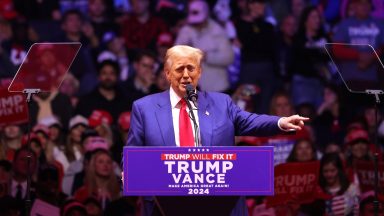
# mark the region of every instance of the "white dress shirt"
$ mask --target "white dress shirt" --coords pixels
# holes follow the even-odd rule
[[[179,131],[179,122],[180,108],[181,108],[180,104],[178,104],[181,99],[176,93],[171,86],[170,91],[170,99],[172,110],[172,116],[174,132],[175,136],[175,140],[176,146],[180,146]],[[197,108],[191,103],[192,109],[193,107],[193,111],[196,121],[197,125],[199,126],[199,121]],[[195,137],[195,129],[193,125],[194,125],[192,119],[190,119],[193,132],[193,136]],[[186,111],[189,113],[189,109],[187,105]]]
[[[17,186],[20,184],[22,188],[22,198],[24,199],[26,197],[27,181],[22,182],[20,183],[16,181],[13,179],[12,178],[11,187],[11,193],[12,197],[14,197],[15,199],[17,192]]]

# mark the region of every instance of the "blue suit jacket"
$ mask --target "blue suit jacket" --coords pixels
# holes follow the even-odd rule
[[[258,115],[244,111],[234,104],[229,96],[221,93],[205,92],[198,92],[198,113],[201,141],[202,146],[229,146],[234,145],[235,136],[243,135],[266,136],[274,135],[282,131],[278,127],[278,116]],[[128,136],[127,145],[132,146],[176,146],[175,141],[169,90],[164,92],[147,96],[136,101],[133,104],[131,115],[130,130]],[[232,215],[247,215],[247,210],[245,204],[245,198],[242,197],[232,212]],[[144,211],[144,215],[151,215],[153,208],[153,198],[149,197],[144,197],[145,202]]]
[[[274,135],[281,132],[277,124],[279,117],[275,116],[259,115],[243,111],[233,103],[231,98],[227,95],[221,93],[205,92],[198,92],[198,114],[201,140],[202,146],[229,146],[234,145],[234,140],[235,136],[247,135],[260,136],[267,136]],[[164,92],[147,96],[136,101],[133,104],[131,115],[130,130],[128,136],[127,145],[134,146],[176,146],[173,126],[172,115],[169,91]]]

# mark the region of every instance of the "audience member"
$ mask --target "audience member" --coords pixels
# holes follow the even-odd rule
[[[117,24],[113,22],[113,17],[109,14],[107,14],[107,0],[89,0],[88,3],[88,17],[91,24],[94,30],[95,34],[97,38],[101,39],[106,32],[112,31],[117,32],[118,30],[118,26]]]
[[[20,148],[21,149],[23,132],[20,126],[16,125],[8,125],[4,127],[0,137],[0,159],[3,160],[13,161],[15,151]]]
[[[13,167],[12,178],[10,188],[10,195],[18,200],[24,201],[27,196],[27,178],[28,174],[33,175],[35,174],[37,166],[37,156],[35,152],[31,151],[24,147],[19,149],[15,152],[15,156],[13,162]],[[33,202],[35,195],[35,181],[32,181],[31,188],[31,193],[30,197]],[[30,157],[30,165],[28,168],[28,163],[27,161]]]
[[[127,18],[122,22],[121,27],[121,33],[124,38],[126,47],[131,51],[135,52],[140,49],[147,49],[155,47],[157,38],[159,34],[167,30],[167,26],[162,19],[153,15],[150,10],[150,0],[129,0],[132,7],[132,11]]]
[[[5,20],[0,20],[0,79],[12,77],[16,73],[17,69],[16,65],[12,62],[10,58],[11,56],[9,52],[9,50],[5,49],[7,43],[12,40],[13,32],[11,27],[11,23]]]
[[[83,96],[80,100],[75,110],[75,113],[86,117],[90,116],[93,110],[98,109],[103,109],[110,113],[113,117],[113,121],[116,122],[118,117],[120,113],[128,109],[128,105],[127,100],[125,96],[120,89],[118,85],[118,80],[120,69],[118,63],[110,60],[105,60],[99,64],[98,71],[98,80],[99,82],[96,88],[92,89],[94,90],[88,94]]]
[[[319,182],[320,186],[324,192],[331,195],[333,197],[325,202],[326,205],[325,210],[326,214],[331,215],[353,215],[358,208],[358,197],[360,194],[359,189],[357,185],[349,181],[343,167],[343,163],[337,154],[324,154],[321,160],[320,169],[320,173]]]
[[[59,91],[61,93],[69,97],[71,102],[72,108],[75,108],[78,102],[78,97],[77,95],[79,90],[80,82],[75,78],[73,74],[69,72],[66,75],[60,86]]]
[[[63,206],[62,206],[60,215],[65,216],[87,216],[87,211],[85,207],[82,203],[77,201],[74,199],[69,199],[71,200],[67,200]]]
[[[68,195],[72,195],[78,188],[82,186],[85,174],[85,170],[87,169],[91,155],[91,152],[87,151],[86,144],[89,145],[91,138],[98,137],[98,133],[93,129],[86,129],[81,135],[81,146],[80,158],[75,160],[70,163],[68,168],[63,179],[62,188],[63,192]],[[91,142],[96,144],[94,146],[107,146],[106,141],[102,141],[99,139],[97,139],[97,142]]]
[[[291,152],[287,159],[287,162],[306,162],[313,161],[317,160],[317,152],[314,143],[308,139],[300,139],[302,140],[297,140],[294,146],[293,147]]]
[[[292,0],[290,1],[291,7],[291,12],[296,19],[298,21],[299,21],[302,14],[305,8],[309,6],[306,0]]]
[[[293,42],[294,36],[296,33],[297,28],[297,24],[296,20],[293,15],[287,15],[282,21],[280,27],[280,31],[278,35],[278,48],[279,74],[281,77],[284,85],[283,88],[287,89],[287,85],[289,82],[291,77],[290,77],[293,73],[293,61],[294,57]]]
[[[157,92],[156,87],[154,83],[155,79],[156,67],[158,66],[156,61],[157,57],[152,51],[144,50],[140,50],[133,64],[134,71],[134,75],[122,84],[125,91],[128,96],[128,105],[130,111],[133,101],[149,94]]]
[[[59,170],[54,166],[47,165],[42,167],[39,172],[38,177],[36,184],[36,199],[39,199],[52,205],[57,207],[61,207],[64,203],[67,196],[63,193],[61,191],[59,186],[61,182],[61,178]]]
[[[249,16],[244,16],[235,22],[235,24],[241,46],[241,60],[240,83],[255,84],[261,88],[260,98],[263,103],[256,101],[257,104],[255,112],[262,113],[268,112],[268,105],[276,87],[276,76],[275,72],[276,56],[276,45],[277,45],[274,27],[264,19],[265,10],[266,4],[266,0],[253,0],[251,1],[247,1],[247,7],[249,10]]]
[[[59,0],[13,0],[15,8],[20,16],[27,20],[54,20],[58,21],[61,17],[60,7],[59,2]]]
[[[11,162],[7,160],[0,160],[0,199],[4,197],[6,197],[10,195],[9,192],[11,176],[12,166]]]
[[[45,118],[54,117],[58,119],[61,124],[65,127],[67,127],[69,120],[73,114],[73,110],[69,97],[57,91],[52,92],[41,92],[38,94],[33,96],[31,101],[30,108],[29,112],[31,116],[31,122],[33,125],[38,122]]]
[[[88,93],[96,84],[96,73],[95,66],[93,61],[93,57],[97,55],[95,53],[98,48],[99,44],[99,40],[95,34],[93,28],[89,23],[85,23],[84,16],[80,11],[75,9],[72,9],[65,12],[63,16],[62,21],[61,27],[64,32],[63,36],[60,39],[60,41],[67,42],[79,42],[83,44],[77,55],[71,67],[71,72],[80,82],[79,94],[83,94]]]
[[[333,37],[334,42],[339,43],[345,43],[354,45],[361,44],[368,44],[380,52],[384,44],[384,23],[370,16],[373,5],[371,0],[350,0],[354,5],[354,15],[341,21],[335,30]],[[379,79],[378,70],[377,58],[370,49],[366,49],[366,46],[338,46],[333,50],[336,58],[340,60],[337,66],[343,77],[355,89],[368,89],[375,85]],[[348,102],[348,105],[358,107],[365,104],[355,102],[357,100]]]
[[[375,214],[375,208],[374,206],[375,198],[373,194],[374,193],[371,193],[365,197],[362,197],[360,202],[359,211],[359,216],[375,216],[373,215],[379,216],[383,216],[384,214],[384,204],[383,200],[379,200],[378,207],[378,214]]]
[[[346,132],[347,118],[348,114],[344,107],[340,97],[340,92],[338,87],[333,85],[328,85],[324,87],[323,100],[317,111],[317,116],[313,120],[313,125],[315,132],[317,142],[320,150],[324,150],[325,146],[329,143],[334,142],[338,143],[342,143]]]
[[[100,63],[106,60],[110,60],[118,62],[119,66],[120,66],[119,81],[126,81],[131,75],[132,77],[132,69],[130,66],[130,62],[128,56],[128,51],[124,44],[124,39],[115,33],[111,31],[110,32],[106,32],[103,36],[102,42],[106,45],[106,49],[104,50],[98,55],[97,60]]]
[[[107,143],[109,149],[113,144],[113,134],[111,126],[113,122],[113,119],[110,113],[104,110],[94,110],[91,114],[88,119],[89,127],[94,129],[98,134],[100,137],[104,138]]]
[[[119,180],[117,176],[115,175],[113,167],[113,161],[108,151],[102,150],[96,150],[96,152],[92,154],[88,169],[86,170],[85,177],[84,185],[75,192],[74,196],[77,200],[81,201],[85,201],[89,197],[93,197],[97,199],[105,209],[106,204],[120,197],[120,189]]]
[[[224,30],[219,24],[210,17],[210,10],[208,4],[203,0],[191,1],[188,6],[188,16],[187,20],[188,24],[181,28],[176,39],[175,44],[189,45],[201,49],[204,53],[204,61],[202,61],[202,70],[205,72],[201,74],[202,77],[199,82],[200,89],[206,91],[217,91],[224,92],[230,89],[227,68],[233,61],[233,51],[229,42],[229,39]]]
[[[325,32],[321,15],[316,7],[309,7],[304,10],[301,17],[297,33],[295,36],[293,47],[294,52],[292,86],[292,94],[294,106],[296,106],[302,103],[310,103],[317,107],[320,105],[322,99],[323,85],[322,81],[327,81],[328,73],[326,70],[329,61],[330,61],[324,49],[325,43],[329,42],[329,38]]]

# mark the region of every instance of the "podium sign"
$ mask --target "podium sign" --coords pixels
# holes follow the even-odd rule
[[[124,195],[143,196],[153,196],[157,195],[164,196],[216,196],[239,195],[274,195],[273,177],[274,173],[273,156],[273,147],[246,147],[200,147],[196,148],[176,147],[124,147],[123,163],[124,171]]]

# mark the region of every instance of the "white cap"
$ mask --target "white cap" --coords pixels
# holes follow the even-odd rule
[[[55,117],[54,116],[51,116],[43,118],[39,120],[38,119],[38,124],[41,124],[45,126],[50,127],[54,125],[60,125],[58,126],[62,127],[62,125],[60,121]]]
[[[77,125],[81,124],[87,126],[88,126],[88,120],[84,117],[80,115],[78,115],[74,116],[74,117],[70,119],[69,125],[69,129],[71,129]]]

